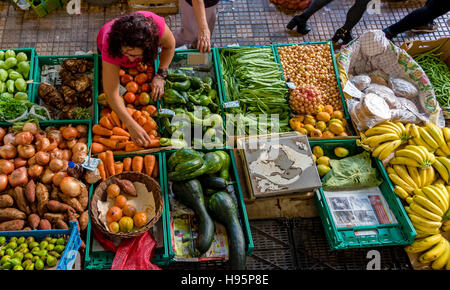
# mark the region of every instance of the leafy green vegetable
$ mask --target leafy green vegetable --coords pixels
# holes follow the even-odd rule
[[[85,108],[79,107],[73,111],[74,118],[77,119],[90,119],[91,117],[89,110],[89,108]]]
[[[32,106],[34,104],[26,100],[21,100],[13,98],[15,97],[10,97],[4,96],[3,93],[1,97],[0,95],[0,117],[3,121],[16,119],[26,112]]]
[[[322,178],[322,185],[325,190],[342,189],[360,187],[375,187],[383,183],[377,177],[377,172],[376,168],[372,167],[370,152],[364,151],[363,153],[338,160],[330,159],[331,170]]]

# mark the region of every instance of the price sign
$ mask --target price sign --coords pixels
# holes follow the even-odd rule
[[[84,162],[80,165],[84,168],[88,170],[92,171],[96,169],[100,161],[100,159],[91,157],[92,158],[86,158]]]
[[[234,108],[239,107],[239,101],[229,101],[231,102],[227,102],[223,104],[224,108]]]

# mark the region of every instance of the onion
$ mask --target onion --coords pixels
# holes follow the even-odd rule
[[[8,179],[7,175],[1,174],[0,177],[0,192],[2,192],[7,188],[8,184]]]
[[[22,130],[25,132],[29,132],[33,135],[37,134],[38,132],[38,127],[36,123],[32,122],[29,122],[24,124]]]
[[[54,126],[49,126],[45,128],[45,132],[48,133],[51,131],[56,130],[58,130],[58,128]]]
[[[13,187],[20,186],[25,186],[28,182],[28,177],[26,167],[21,167],[19,168],[14,170],[8,177],[9,184]]]
[[[58,143],[56,141],[52,141],[54,142],[51,142],[49,146],[48,146],[46,151],[51,151],[57,148],[58,148]]]
[[[32,166],[36,164],[36,156],[32,156],[32,157],[28,159],[27,164],[28,166]]]
[[[6,130],[5,129],[0,127],[0,142],[1,142],[6,134]]]
[[[30,177],[31,178],[37,178],[41,175],[43,171],[43,167],[40,165],[36,164],[28,168],[28,174]]]
[[[34,146],[32,145],[18,145],[17,150],[20,158],[21,157],[25,159],[28,159],[34,156],[36,152]]]
[[[51,143],[55,142],[59,145],[62,141],[62,135],[60,131],[55,129],[56,130],[50,130],[47,134],[47,138],[49,139]]]
[[[17,150],[15,146],[11,144],[6,144],[0,147],[0,157],[4,158],[5,159],[10,159],[15,158],[15,157],[17,154]]]
[[[87,136],[88,132],[88,127],[86,125],[80,124],[76,126],[76,130],[78,131],[80,137],[84,137]]]
[[[77,164],[82,164],[85,160],[87,156],[87,153],[85,152],[80,151],[75,153],[72,156],[72,161]]]
[[[74,140],[67,141],[66,144],[68,149],[72,149],[75,145],[76,143],[77,145],[77,139],[72,139]]]
[[[72,157],[72,152],[70,150],[66,149],[65,149],[63,150],[62,151],[62,159],[68,161],[70,161]]]
[[[15,145],[15,138],[13,134],[11,133],[9,133],[5,135],[3,139],[4,144],[10,144]]]
[[[68,164],[69,161],[63,160],[64,164],[64,168],[63,166],[62,171],[67,171],[69,167]]]
[[[82,152],[87,153],[88,151],[87,145],[85,143],[81,143],[79,142],[75,144],[72,148],[72,153],[75,154],[79,152]]]
[[[79,139],[78,138],[78,143],[82,143],[87,144],[88,142],[88,138],[87,137],[83,137]]]
[[[50,152],[50,158],[53,159],[62,159],[63,155],[61,150],[57,148],[56,148]]]
[[[62,180],[66,177],[68,177],[68,176],[67,172],[63,172],[61,171],[62,172],[58,172],[54,175],[52,180],[54,185],[59,186],[60,186]]]
[[[14,163],[10,161],[5,159],[1,159],[0,162],[0,174],[5,174],[7,175],[13,172],[15,168]]]
[[[57,172],[63,169],[64,165],[64,161],[60,159],[52,159],[49,164],[49,167],[53,172]]]
[[[63,193],[69,196],[74,197],[80,195],[81,191],[81,187],[80,182],[76,179],[72,177],[68,176],[68,177],[63,178],[60,184],[60,188]]]
[[[14,167],[17,168],[24,166],[26,166],[28,162],[31,159],[28,159],[28,161],[25,159],[18,157],[14,159]]]
[[[62,133],[64,139],[68,140],[72,140],[78,137],[79,137],[79,133],[78,133],[77,129],[71,126],[70,126],[63,128]]]
[[[36,141],[40,141],[41,139],[46,137],[46,133],[44,131],[40,130],[38,130],[38,131],[34,136],[36,140]]]
[[[67,147],[67,142],[63,141],[58,145],[59,150],[60,149],[66,149]]]
[[[36,160],[36,163],[40,165],[44,166],[48,164],[50,160],[50,155],[46,152],[42,151],[38,151],[35,156]]]
[[[34,138],[33,134],[32,134],[29,132],[22,132],[15,135],[15,144],[20,145],[27,145],[31,144]]]
[[[36,147],[38,151],[47,151],[50,146],[50,140],[48,138],[44,137],[41,137],[36,143]]]
[[[45,184],[50,184],[52,182],[53,176],[56,174],[48,168],[46,168],[43,175],[42,174],[41,181]]]
[[[89,184],[94,184],[96,183],[101,179],[100,172],[98,168],[94,168],[96,169],[92,171],[88,170],[87,171],[84,176],[85,181]]]

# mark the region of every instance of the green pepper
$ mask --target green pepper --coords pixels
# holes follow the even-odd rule
[[[25,268],[25,270],[34,270],[35,266],[35,264],[33,263],[29,264],[27,264]]]
[[[197,105],[204,106],[208,106],[211,102],[211,98],[206,95],[202,95],[190,94],[188,93],[189,100],[193,103]]]
[[[17,247],[17,243],[13,241],[10,241],[5,247],[5,249],[15,249]]]
[[[206,76],[203,80],[203,82],[209,85],[210,86],[214,85],[213,84],[213,80],[210,76]]]
[[[169,118],[165,117],[163,118],[161,119],[163,120],[161,120],[164,127],[166,131],[170,134],[174,133],[173,132],[171,126],[171,124]],[[163,145],[160,140],[160,145],[163,146],[169,146],[167,145]]]
[[[212,98],[211,99],[211,100],[215,100],[217,96],[217,90],[213,89],[210,89],[208,93],[208,97]]]
[[[172,146],[176,148],[182,148],[187,147],[187,143],[183,140],[174,139],[170,138],[160,138],[161,147],[162,146]]]
[[[218,127],[223,125],[223,121],[222,117],[218,114],[212,114],[203,120],[203,126],[212,127]]]
[[[189,79],[184,80],[186,81],[180,82],[175,82],[172,84],[172,88],[178,91],[178,92],[185,91],[189,90],[191,83]]]
[[[6,241],[6,237],[4,236],[0,236],[0,245],[3,245]]]
[[[44,268],[44,262],[40,259],[36,259],[36,261],[34,263],[35,266],[34,266],[36,270],[43,270]]]
[[[195,125],[199,125],[199,126],[203,124],[203,120],[197,118],[194,114],[195,113],[190,112],[186,112],[186,114],[191,122],[192,123]]]
[[[167,91],[166,89],[163,95],[163,101],[168,104],[185,104],[186,102],[182,95],[179,94],[176,90],[172,89],[168,89]]]

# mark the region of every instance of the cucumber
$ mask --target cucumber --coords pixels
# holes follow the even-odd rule
[[[222,178],[207,174],[208,175],[203,175],[200,179],[205,188],[208,188],[220,190],[224,190],[226,189],[228,184],[226,180]]]
[[[180,70],[178,70],[172,73],[168,74],[167,79],[168,80],[171,82],[182,82],[188,79],[188,77],[185,73]]]

